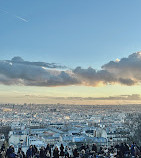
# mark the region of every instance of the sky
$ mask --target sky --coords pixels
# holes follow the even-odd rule
[[[55,103],[78,104],[118,104],[141,103],[141,69],[141,35],[141,20],[140,18],[141,12],[140,8],[141,4],[141,0],[120,0],[116,1],[110,0],[103,1],[103,0],[43,0],[42,1],[36,0],[0,0],[0,87],[0,103]]]

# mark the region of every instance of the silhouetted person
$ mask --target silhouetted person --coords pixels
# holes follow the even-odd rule
[[[54,158],[59,158],[59,151],[57,147],[57,145],[53,151],[53,154]]]
[[[134,156],[135,156],[135,143],[133,142],[131,146],[131,155]]]
[[[26,157],[28,158],[32,158],[33,154],[33,148],[31,144],[30,146],[26,153]]]
[[[64,152],[65,158],[69,158],[69,156],[68,147],[66,145],[65,150],[65,154]]]
[[[103,148],[101,147],[100,146],[99,153],[100,154],[104,154]]]
[[[1,149],[1,151],[5,151],[5,144],[2,144]]]
[[[64,148],[63,144],[61,144],[60,149],[60,156],[64,156]]]
[[[25,155],[21,148],[19,148],[17,154],[19,158],[25,158]]]
[[[32,147],[33,155],[35,155],[36,154],[38,150],[36,146],[35,145]]]
[[[16,158],[17,156],[14,151],[15,151],[13,146],[11,146],[10,155],[9,153],[9,158]]]
[[[51,158],[51,148],[49,144],[48,143],[46,149],[45,150],[47,155],[47,152],[49,152]]]
[[[45,149],[44,147],[41,147],[40,152],[40,157],[42,158],[46,158],[46,154]]]
[[[12,148],[14,147],[10,146],[9,147],[6,152],[6,157],[9,158],[10,158],[10,154],[14,151],[13,150]]]
[[[92,151],[96,151],[94,152],[97,153],[97,148],[96,144],[93,144],[92,147]]]
[[[78,157],[79,155],[77,148],[76,147],[73,151],[73,154],[74,158]]]
[[[82,149],[86,150],[85,145],[83,144],[81,144],[80,150],[84,150]]]

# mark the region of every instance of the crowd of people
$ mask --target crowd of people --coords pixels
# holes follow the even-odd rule
[[[30,146],[26,152],[26,153],[23,152],[21,147],[19,147],[18,152],[15,152],[14,148],[12,145],[7,148],[6,148],[4,144],[1,147],[0,154],[0,158],[141,158],[141,147],[138,147],[133,141],[132,145],[129,146],[128,144],[124,143],[118,144],[114,146],[106,147],[97,147],[96,143],[91,146],[82,144],[79,148],[76,146],[74,146],[71,150],[69,147],[65,146],[62,144],[58,147],[56,146],[52,148],[49,144],[45,147],[41,147],[39,150],[35,145],[30,145]]]

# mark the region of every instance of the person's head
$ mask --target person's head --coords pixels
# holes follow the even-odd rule
[[[81,152],[83,154],[85,154],[85,150],[83,148]]]
[[[14,146],[13,145],[11,146],[12,152],[14,152]]]

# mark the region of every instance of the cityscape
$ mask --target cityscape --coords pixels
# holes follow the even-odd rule
[[[55,0],[0,0],[0,158],[141,158],[141,35],[141,0]]]
[[[46,146],[48,143],[52,148],[52,152],[56,145],[59,148],[61,144],[68,147],[72,149],[76,146],[80,147],[82,143],[83,144],[91,146],[95,143],[98,147],[103,146],[108,148],[117,144],[124,142],[131,144],[135,140],[134,135],[136,135],[136,130],[138,130],[138,124],[141,122],[135,122],[141,115],[141,110],[140,105],[80,105],[76,105],[48,104],[27,104],[25,103],[20,105],[16,104],[1,104],[0,114],[1,126],[6,130],[2,130],[4,134],[1,135],[1,146],[6,140],[9,145],[14,147],[15,151],[18,152],[19,147],[22,147],[22,150],[26,153],[30,145],[35,145],[39,150],[42,146]],[[69,151],[71,156],[73,155],[72,151]]]

